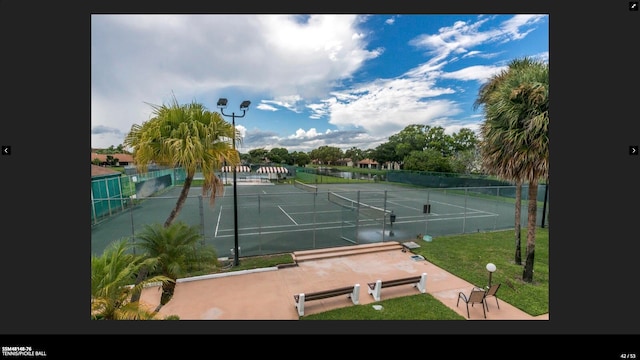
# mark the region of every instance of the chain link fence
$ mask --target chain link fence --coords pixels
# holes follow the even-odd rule
[[[387,241],[412,241],[418,238],[509,229],[514,228],[515,214],[515,186],[456,187],[446,188],[415,188],[397,187],[385,182],[364,186],[360,184],[319,185],[308,188],[291,184],[267,185],[238,185],[237,208],[234,207],[232,186],[225,186],[225,193],[211,205],[208,198],[202,196],[200,186],[192,188],[181,211],[175,221],[182,221],[199,229],[204,243],[212,245],[220,256],[233,257],[235,241],[234,211],[237,211],[238,242],[239,256],[252,256]],[[147,224],[164,222],[176,203],[184,176],[175,170],[167,170],[145,178],[103,179],[104,184],[92,184],[92,253],[99,254],[113,241],[124,238],[135,241],[135,236]],[[539,227],[550,209],[543,184],[538,191],[536,222]],[[523,186],[521,216],[523,227],[527,222],[527,186]],[[150,189],[154,190],[153,194],[142,196]],[[121,190],[117,197],[117,183]],[[95,187],[104,193],[95,192]]]

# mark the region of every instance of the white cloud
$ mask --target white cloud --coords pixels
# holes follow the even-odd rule
[[[313,138],[318,136],[318,131],[314,128],[312,128],[307,131],[303,130],[302,128],[298,129],[294,135],[290,135],[289,138],[302,139],[306,139]]]
[[[255,107],[259,110],[270,111],[274,112],[279,110],[277,108],[273,106],[268,104],[268,103],[264,101],[262,102]]]
[[[170,102],[173,92],[181,102],[216,93],[225,88],[251,88],[254,93],[266,91],[284,107],[291,110],[298,109],[297,101],[287,101],[296,97],[311,98],[324,96],[336,82],[349,77],[367,60],[378,56],[378,50],[369,51],[365,49],[364,36],[352,36],[361,33],[357,28],[359,21],[356,15],[317,16],[313,15],[305,19],[288,15],[262,15],[258,16],[236,15],[92,15],[92,128],[102,125],[127,130],[132,124],[147,121],[151,109],[145,102],[160,104]],[[262,102],[260,109],[273,110]]]
[[[498,73],[502,70],[506,68],[505,66],[487,66],[480,65],[476,66],[472,66],[464,68],[460,70],[442,74],[442,78],[449,79],[461,80],[466,81],[477,81],[482,83],[488,79],[492,76]]]
[[[526,14],[524,15],[516,15],[503,22],[502,26],[503,34],[507,36],[511,40],[518,40],[523,38],[533,30],[527,27],[536,23],[542,20],[547,15],[536,15]]]
[[[133,124],[140,124],[150,118],[152,109],[147,103],[160,104],[169,103],[174,93],[180,102],[212,102],[222,92],[232,101],[235,92],[252,99],[255,111],[249,119],[257,115],[276,114],[279,123],[287,122],[294,114],[308,114],[308,124],[295,123],[296,128],[279,128],[281,133],[238,125],[244,140],[243,149],[263,147],[268,148],[285,146],[292,151],[306,151],[321,145],[373,148],[411,123],[440,126],[451,132],[457,132],[461,127],[474,128],[482,119],[471,115],[459,118],[470,106],[453,97],[462,91],[468,82],[480,83],[500,70],[503,63],[483,63],[482,59],[490,59],[504,55],[499,48],[485,46],[524,38],[544,16],[528,15],[512,17],[492,28],[488,26],[494,16],[477,17],[478,21],[454,21],[433,33],[416,36],[409,44],[424,53],[423,61],[403,73],[369,81],[357,80],[363,65],[390,51],[382,47],[373,48],[367,43],[379,35],[373,30],[366,30],[360,26],[371,16],[339,15],[92,15],[92,145],[102,147],[120,144]],[[393,16],[383,20],[386,32],[401,25],[402,17]],[[472,58],[480,60],[472,66],[462,66],[463,60]],[[548,51],[536,55],[548,61]]]

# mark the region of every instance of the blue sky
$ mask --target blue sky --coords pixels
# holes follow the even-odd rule
[[[91,146],[101,148],[121,144],[133,124],[141,124],[152,117],[152,105],[170,104],[173,95],[181,103],[199,102],[215,112],[218,98],[225,97],[229,102],[225,112],[240,115],[239,105],[244,99],[252,102],[244,118],[236,118],[236,125],[244,137],[238,148],[242,154],[257,148],[285,147],[290,151],[309,151],[325,144],[346,150],[352,147],[363,149],[374,148],[410,124],[441,126],[450,134],[464,127],[476,131],[483,120],[482,111],[472,109],[479,86],[492,75],[503,69],[513,59],[526,56],[549,61],[549,15],[434,15],[412,14],[384,15],[327,14],[319,15],[106,15],[91,16]]]

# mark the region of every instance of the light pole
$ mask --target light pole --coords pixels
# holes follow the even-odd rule
[[[234,266],[239,266],[239,253],[238,230],[238,221],[237,198],[237,185],[236,178],[237,166],[233,166],[233,188],[234,210]],[[217,103],[217,105],[220,109],[222,115],[232,117],[233,135],[232,140],[233,150],[236,150],[236,135],[235,118],[241,118],[245,116],[245,114],[249,107],[251,101],[245,100],[240,105],[240,110],[242,111],[242,115],[236,115],[234,111],[230,115],[224,113],[223,109],[226,108],[228,100],[225,98],[220,98]]]
[[[488,287],[491,287],[492,273],[496,271],[496,265],[492,263],[488,263],[486,266],[486,268],[489,273],[489,280]]]

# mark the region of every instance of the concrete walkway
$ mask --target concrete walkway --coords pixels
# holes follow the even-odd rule
[[[427,273],[426,292],[467,319],[467,307],[462,302],[456,307],[459,291],[468,295],[474,286],[425,260],[412,258],[413,253],[402,251],[399,242],[375,252],[366,245],[348,247],[351,252],[327,257],[309,257],[307,252],[299,252],[296,266],[281,268],[270,268],[235,272],[178,280],[172,300],[159,311],[161,316],[178,315],[181,320],[298,320],[299,316],[292,295],[360,284],[360,304],[375,303],[372,295],[368,294],[367,283],[382,280],[400,278]],[[487,320],[549,320],[548,314],[535,318],[500,299],[498,291],[499,310],[493,298],[489,298]],[[354,306],[344,295],[306,302],[304,316],[346,306]],[[397,297],[418,294],[418,290],[410,285],[382,288],[381,300]],[[150,287],[143,290],[141,301],[155,307],[160,301],[160,287]],[[481,306],[469,306],[470,320],[485,320]],[[358,252],[359,247],[365,252]]]

